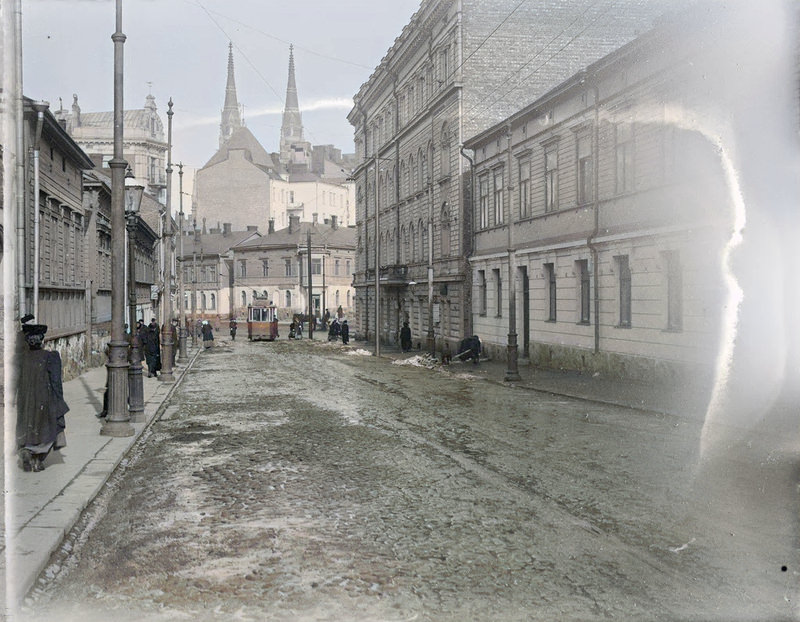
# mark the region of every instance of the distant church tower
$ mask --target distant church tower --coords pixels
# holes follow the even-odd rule
[[[241,116],[236,93],[232,48],[232,43],[229,43],[229,51],[226,88],[224,105],[221,115],[220,134],[219,145],[221,148],[237,128],[242,127]]]
[[[303,141],[303,131],[302,120],[298,102],[293,53],[293,46],[290,44],[288,83],[281,129],[280,146],[280,161],[283,165],[288,167],[293,164],[302,164],[308,166],[310,159],[310,144]]]

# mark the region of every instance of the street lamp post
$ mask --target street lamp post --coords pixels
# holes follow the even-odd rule
[[[114,70],[113,157],[109,162],[112,182],[111,219],[112,276],[111,313],[111,335],[107,365],[108,371],[108,410],[100,434],[105,436],[120,437],[132,436],[134,431],[126,405],[128,388],[127,373],[128,363],[127,356],[128,344],[123,330],[125,303],[125,276],[124,253],[125,248],[124,177],[127,164],[123,157],[123,47],[126,37],[122,32],[122,0],[116,0],[116,30],[112,36],[114,47]]]
[[[129,391],[129,410],[131,421],[140,422],[144,420],[144,412],[141,358],[141,343],[136,326],[136,308],[137,304],[135,258],[135,252],[137,236],[138,215],[144,188],[142,184],[138,183],[129,167],[126,174],[125,205],[125,212],[128,237],[128,268],[129,280],[128,284],[130,340],[128,377]]]
[[[192,289],[191,312],[191,318],[192,344],[193,348],[197,348],[197,320],[196,316],[197,310],[197,247],[199,243],[199,237],[196,220],[193,220],[193,245],[192,268]]]
[[[179,289],[178,294],[179,316],[179,325],[178,329],[179,341],[178,361],[184,365],[188,360],[187,351],[187,339],[185,327],[185,310],[184,291],[185,287],[184,278],[184,231],[183,192],[183,165],[181,161],[178,166],[179,171],[179,250],[180,264],[178,268],[178,279]]]
[[[516,274],[513,229],[513,212],[511,196],[513,190],[511,173],[512,167],[512,133],[510,125],[507,130],[508,164],[507,162],[508,179],[506,184],[508,196],[506,201],[509,211],[507,226],[508,252],[508,268],[509,308],[508,312],[509,320],[509,326],[507,352],[507,367],[504,377],[504,381],[519,381],[520,377],[518,370],[518,349],[516,325]]]
[[[379,181],[380,175],[378,163],[379,159],[376,153],[374,158],[375,170],[375,263],[375,329],[376,339],[375,356],[380,356],[380,297],[380,240],[379,217]]]
[[[173,248],[173,233],[171,213],[171,182],[172,164],[171,160],[173,103],[171,97],[168,103],[168,136],[167,145],[168,151],[166,172],[167,178],[164,237],[165,262],[163,291],[164,301],[164,321],[161,340],[163,353],[162,372],[159,377],[162,382],[175,382],[172,357],[175,345],[173,341],[172,330],[172,317],[173,313],[172,296]]]

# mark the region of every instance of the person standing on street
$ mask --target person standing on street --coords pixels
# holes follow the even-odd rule
[[[63,398],[62,367],[61,357],[58,352],[46,350],[42,348],[47,326],[38,324],[29,325],[23,324],[23,333],[28,350],[21,353],[19,364],[16,434],[16,443],[22,462],[23,471],[44,471],[44,460],[52,449],[58,450],[66,445],[64,415],[70,410]]]
[[[230,334],[232,341],[235,341],[235,338],[237,330],[237,323],[236,319],[232,319],[231,318],[229,327],[230,329]]]
[[[402,351],[406,352],[410,351],[412,344],[411,330],[407,321],[403,323],[403,326],[400,332],[400,342]]]
[[[347,320],[343,320],[341,328],[341,337],[343,345],[347,345],[349,342],[349,328]]]
[[[159,329],[156,318],[152,318],[150,323],[147,327],[144,334],[143,345],[145,357],[148,369],[148,377],[157,377],[157,373],[161,368],[160,338],[159,333]]]
[[[202,321],[202,326],[201,330],[203,339],[203,344],[205,349],[210,349],[213,345],[213,328],[207,320]]]

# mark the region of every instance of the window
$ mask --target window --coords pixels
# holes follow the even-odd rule
[[[558,152],[556,147],[551,147],[545,153],[545,212],[551,212],[558,210]]]
[[[312,275],[322,275],[322,258],[312,258],[311,271]]]
[[[530,212],[530,161],[527,157],[519,162],[519,203],[520,217],[523,218],[528,216]]]
[[[451,250],[451,246],[450,235],[451,235],[449,214],[446,201],[442,207],[440,222],[441,222],[440,241],[440,253],[442,257],[446,257],[450,256]]]
[[[207,308],[207,300],[205,292],[201,292],[201,309],[204,310]]]
[[[504,221],[504,206],[503,201],[504,189],[503,184],[504,182],[502,169],[498,169],[493,173],[494,185],[494,220],[495,224],[502,224]]]
[[[446,47],[440,54],[440,79],[441,84],[446,84],[449,78],[449,47]]]
[[[493,269],[494,282],[495,286],[496,317],[502,317],[502,282],[500,273],[500,269]]]
[[[666,285],[667,317],[666,326],[667,330],[678,331],[682,329],[683,294],[682,287],[682,274],[679,253],[676,251],[667,251],[662,254],[663,261],[665,268]]]
[[[486,279],[485,270],[478,270],[478,280],[477,284],[478,294],[478,304],[479,314],[484,317],[487,313],[487,298]]]
[[[247,260],[240,260],[239,265],[239,276],[243,278],[247,276],[246,261]]]
[[[629,264],[629,259],[627,255],[615,256],[619,278],[619,327],[631,327],[631,274]]]
[[[242,307],[246,307],[247,305],[247,296],[245,291],[242,291],[241,294],[241,305]]]
[[[346,274],[349,275],[351,274],[351,262],[350,260],[346,260]]]
[[[334,263],[334,275],[339,277],[340,273],[340,260],[335,258]]]
[[[576,273],[578,277],[579,301],[579,324],[590,324],[590,280],[588,260],[576,260]]]
[[[634,190],[634,153],[633,126],[629,123],[618,123],[615,127],[615,162],[616,168],[615,189],[617,194],[628,192]]]
[[[446,123],[442,125],[441,135],[440,176],[445,176],[449,175],[451,171],[450,154],[450,134],[448,125]]]
[[[286,259],[284,260],[285,266],[285,275],[286,277],[290,277],[294,276],[293,271],[293,263],[291,259]]]
[[[216,309],[216,297],[214,293],[210,293],[210,309]]]
[[[547,280],[548,310],[547,321],[552,322],[557,321],[557,293],[555,267],[554,263],[545,263],[544,265],[546,282]]]
[[[338,307],[340,304],[340,291],[337,289],[335,292],[335,305]]]
[[[488,228],[488,222],[489,182],[488,176],[483,176],[479,181],[479,207],[480,211],[479,218],[480,228]]]
[[[267,277],[269,276],[269,262],[267,259],[263,259],[262,262],[262,276]]]
[[[290,308],[292,307],[292,293],[290,290],[286,290],[285,293],[285,307]]]
[[[590,136],[588,134],[578,138],[577,145],[578,191],[578,204],[583,205],[593,200],[593,162]]]

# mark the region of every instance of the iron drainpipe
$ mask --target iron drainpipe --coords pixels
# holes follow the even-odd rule
[[[470,166],[469,185],[469,204],[465,210],[465,225],[471,236],[469,248],[464,248],[465,256],[469,256],[474,248],[474,228],[470,225],[473,212],[474,200],[474,159],[465,153],[465,148],[462,143],[460,146],[460,152],[463,157],[468,160]],[[473,334],[472,315],[471,311],[467,320],[467,330],[465,336]],[[466,260],[466,272],[470,273],[470,284],[471,282],[471,264]],[[471,302],[471,285],[466,292],[469,296]]]
[[[33,160],[34,166],[34,198],[33,202],[34,216],[34,234],[33,271],[33,313],[38,322],[39,315],[38,312],[40,261],[40,238],[39,234],[40,224],[39,196],[40,194],[40,145],[44,119],[44,113],[49,107],[49,103],[45,101],[34,102],[33,107],[37,114],[37,119],[34,138]]]
[[[26,247],[26,208],[24,113],[22,45],[22,17],[21,0],[15,0],[14,5],[15,18],[14,29],[15,40],[14,61],[15,66],[14,77],[14,104],[16,115],[15,123],[16,135],[16,199],[17,203],[16,218],[17,302],[19,318],[27,314],[27,303],[25,269]]]
[[[592,257],[594,286],[593,291],[594,313],[594,353],[598,354],[600,350],[600,329],[599,314],[600,308],[598,251],[594,241],[599,232],[599,87],[595,84],[591,84],[594,95],[594,123],[592,140],[593,162],[593,206],[594,226],[592,232],[587,239],[587,245]]]

